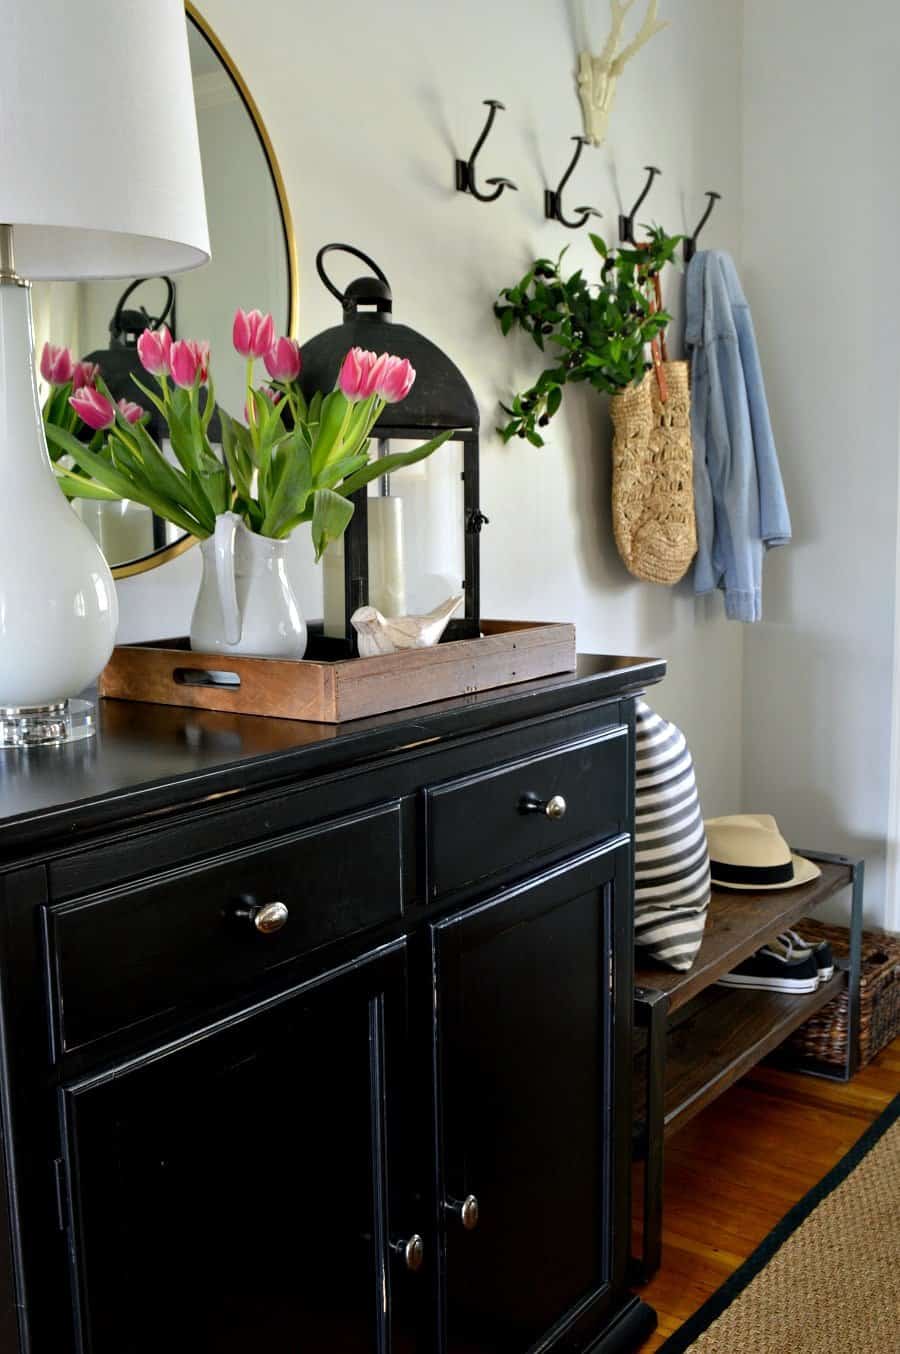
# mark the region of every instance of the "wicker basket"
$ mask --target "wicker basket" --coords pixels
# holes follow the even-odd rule
[[[612,512],[615,541],[623,562],[635,578],[671,586],[685,575],[696,553],[697,543],[693,488],[693,462],[688,365],[682,360],[661,363],[666,393],[663,399],[658,378],[649,373],[640,385],[615,394],[609,403],[614,429],[612,491]]]
[[[859,1067],[864,1066],[900,1032],[900,938],[879,932],[864,932],[862,948],[859,1037]],[[848,1031],[849,995],[846,989],[797,1030],[784,1045],[785,1051],[825,1063],[843,1065],[846,1057]],[[825,925],[815,920],[805,919],[797,925],[798,932],[808,940],[828,940],[837,958],[849,957],[850,935],[848,928]]]

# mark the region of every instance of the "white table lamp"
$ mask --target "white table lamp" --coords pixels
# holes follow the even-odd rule
[[[114,646],[118,612],[114,581],[98,545],[68,504],[56,482],[45,440],[36,385],[29,280],[133,277],[185,270],[209,260],[209,241],[183,0],[8,0],[0,49],[0,473],[5,511],[0,522],[0,746],[64,741],[90,733],[93,720],[76,718],[68,699],[95,680]]]

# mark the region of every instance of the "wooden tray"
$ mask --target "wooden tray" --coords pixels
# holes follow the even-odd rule
[[[101,697],[326,723],[337,723],[574,670],[576,666],[575,629],[572,624],[495,621],[481,621],[482,638],[444,642],[436,646],[365,659],[285,660],[191,652],[187,639],[117,646],[98,683]]]

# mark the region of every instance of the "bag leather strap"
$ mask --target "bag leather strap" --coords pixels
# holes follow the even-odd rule
[[[651,354],[655,376],[658,386],[661,403],[665,403],[668,398],[668,390],[664,366],[669,360],[666,335],[665,331],[651,341]],[[660,276],[657,272],[653,277],[654,293],[654,298],[651,304],[651,313],[656,313],[662,310],[662,297]]]

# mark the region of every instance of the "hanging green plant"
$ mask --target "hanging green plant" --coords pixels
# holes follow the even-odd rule
[[[498,430],[506,443],[516,435],[536,446],[545,445],[539,429],[546,426],[562,404],[564,386],[587,381],[598,391],[611,394],[641,382],[648,367],[646,346],[665,329],[671,318],[667,312],[654,309],[654,279],[672,259],[682,236],[668,236],[660,227],[650,227],[648,241],[639,248],[609,249],[601,237],[591,233],[590,240],[603,261],[599,282],[588,281],[580,268],[566,278],[562,271],[565,248],[556,262],[539,258],[517,285],[502,290],[494,308],[505,337],[517,326],[529,334],[540,350],[555,349],[554,361],[530,388],[514,396],[510,405],[500,404],[510,421]]]

